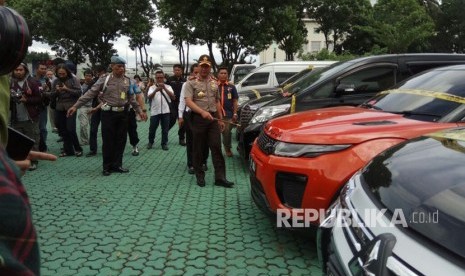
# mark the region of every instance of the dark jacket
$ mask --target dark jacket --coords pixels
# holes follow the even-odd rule
[[[81,87],[79,80],[75,76],[71,76],[65,80],[55,79],[52,84],[51,97],[56,99],[56,111],[64,111],[68,110],[72,106],[73,106],[82,94]],[[59,93],[56,89],[57,86],[64,84],[70,90],[62,93]]]
[[[12,78],[10,85],[10,91],[21,91],[22,95],[26,96],[26,101],[24,104],[27,110],[30,119],[36,122],[38,121],[42,105],[42,100],[39,87],[41,85],[36,80],[29,76],[26,80],[22,87],[18,85],[18,80]],[[20,98],[10,94],[10,100],[11,120],[16,122],[17,116],[16,103]],[[27,91],[30,90],[30,92]]]

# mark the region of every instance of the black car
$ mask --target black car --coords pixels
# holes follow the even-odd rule
[[[461,54],[400,54],[396,55],[385,55],[365,57],[343,62],[336,63],[319,71],[309,75],[305,81],[307,86],[294,84],[287,92],[267,96],[247,103],[241,110],[240,119],[241,127],[237,129],[238,149],[239,153],[247,160],[253,142],[258,136],[263,125],[270,119],[290,113],[320,108],[344,105],[359,105],[372,97],[377,93],[392,87],[396,84],[422,71],[437,67],[458,64],[465,64],[465,55]]]

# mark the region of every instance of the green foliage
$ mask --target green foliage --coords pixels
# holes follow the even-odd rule
[[[373,17],[371,21],[371,25],[364,28],[373,36],[376,43],[382,47],[386,47],[389,53],[406,53],[413,44],[419,46],[415,51],[423,51],[422,46],[434,33],[434,24],[431,18],[426,12],[425,8],[419,5],[416,0],[379,0],[374,6]]]
[[[140,34],[149,29],[137,26],[142,22],[141,17],[146,16],[140,8],[150,6],[150,0],[137,0],[131,1],[125,0],[88,1],[82,0],[12,0],[7,3],[25,16],[34,39],[50,44],[60,57],[66,57],[77,64],[84,62],[87,55],[92,64],[100,63],[104,65],[108,64],[111,55],[116,52],[113,48],[113,42],[123,33],[130,35],[135,33]]]
[[[251,54],[257,54],[270,45],[273,38],[269,18],[269,10],[277,5],[277,1],[260,0],[256,1],[236,0],[222,0],[218,1],[208,0],[198,1],[182,0],[176,1],[156,0],[159,21],[162,26],[169,29],[172,41],[180,53],[180,61],[183,65],[188,55],[188,45],[193,44],[207,45],[208,52],[213,58],[213,44],[216,43],[222,56],[222,64],[227,65],[244,61]]]
[[[465,18],[463,14],[463,10],[465,6],[465,0],[443,0],[441,6],[442,12],[438,18],[437,25],[438,32],[433,41],[437,51],[446,52],[465,53]]]
[[[274,40],[278,42],[278,48],[284,51],[286,55],[286,60],[294,60],[294,54],[301,50],[303,44],[308,43],[306,38],[307,34],[307,31],[302,20],[303,13],[295,8],[294,6],[286,6],[273,9],[271,15],[270,20],[273,27]]]
[[[32,63],[32,61],[37,60],[49,60],[51,59],[49,53],[47,52],[37,52],[31,51],[33,52],[28,52],[26,56],[25,57],[24,61],[28,64]]]
[[[341,61],[350,60],[355,58],[358,56],[347,53],[339,55],[326,49],[322,49],[317,53],[313,53],[299,54],[299,58],[305,61],[318,60],[328,60]]]
[[[325,36],[326,48],[329,49],[330,44],[333,44],[335,53],[342,54],[344,47],[342,43],[349,38],[349,43],[346,44],[345,47],[354,49],[361,48],[356,51],[359,52],[367,47],[356,45],[360,38],[367,37],[367,34],[361,29],[356,27],[361,24],[366,24],[366,19],[370,17],[371,13],[371,6],[369,0],[312,0],[314,1],[309,1],[306,7],[308,12],[309,17],[315,19],[320,26],[318,29]],[[365,39],[361,41],[370,46],[370,41]]]

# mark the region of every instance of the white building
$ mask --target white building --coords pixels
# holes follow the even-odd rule
[[[303,53],[316,53],[325,48],[325,36],[320,32],[319,34],[316,30],[319,26],[314,19],[305,18],[303,19],[307,32],[307,39],[308,43],[303,45],[302,46]],[[285,61],[285,53],[283,50],[279,49],[277,44],[273,43],[269,48],[259,54],[260,63],[266,63],[280,61]],[[333,50],[332,44],[330,44],[329,51]]]

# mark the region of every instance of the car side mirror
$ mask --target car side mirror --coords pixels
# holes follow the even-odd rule
[[[336,94],[341,95],[350,93],[355,92],[355,85],[350,83],[340,83],[336,88]]]

